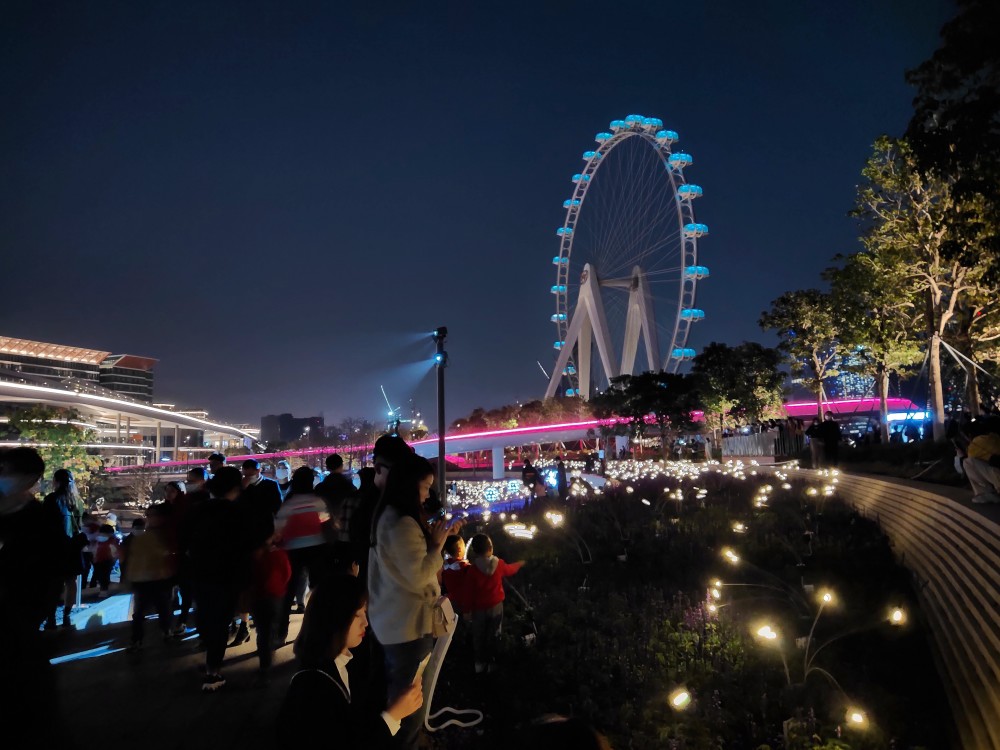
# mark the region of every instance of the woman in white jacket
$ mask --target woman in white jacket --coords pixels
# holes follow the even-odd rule
[[[434,481],[434,470],[430,463],[417,455],[410,455],[394,464],[388,476],[380,504],[374,515],[372,545],[369,554],[368,588],[370,597],[368,616],[373,632],[384,650],[388,694],[390,703],[413,684],[419,665],[433,650],[432,609],[441,592],[436,575],[442,564],[442,549],[447,536],[462,526],[460,521],[449,528],[446,521],[440,520],[429,527],[420,514]],[[398,747],[415,749],[426,706],[404,720],[397,738]]]

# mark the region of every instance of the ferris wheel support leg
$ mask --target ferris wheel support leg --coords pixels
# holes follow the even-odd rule
[[[588,320],[588,325],[583,325],[578,339],[577,354],[578,379],[580,395],[585,400],[590,400],[593,329]]]

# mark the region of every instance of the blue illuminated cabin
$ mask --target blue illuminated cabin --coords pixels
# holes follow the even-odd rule
[[[675,359],[693,359],[696,355],[696,351],[691,348],[676,348],[672,350],[671,356]]]
[[[577,207],[581,205],[581,201],[578,199],[568,199],[564,201],[563,206],[565,208]]]
[[[566,265],[570,262],[568,257],[554,256],[552,261],[554,265]]]
[[[680,152],[671,155],[668,159],[668,162],[671,167],[675,169],[682,169],[692,164],[694,160],[690,154]]]
[[[628,127],[633,127],[637,125],[642,125],[646,118],[644,116],[636,114],[628,115],[624,120],[625,125]]]
[[[553,285],[551,288],[551,294],[562,294],[566,293],[567,289],[566,285]]]
[[[678,187],[678,195],[683,200],[691,200],[703,196],[703,190],[700,186],[692,184],[686,184]]]
[[[590,175],[583,175],[578,173],[573,175],[572,182],[577,183],[581,181],[588,182],[592,179]]]
[[[557,235],[562,236],[572,236],[573,232],[573,229],[569,227],[561,227],[557,229]]]
[[[684,234],[688,237],[700,237],[709,233],[709,229],[707,225],[700,223],[690,223],[684,225]]]
[[[668,144],[677,141],[679,137],[676,131],[668,130],[658,130],[655,136],[658,142],[662,144]]]
[[[603,143],[605,141],[609,140],[613,137],[611,133],[605,132],[601,132],[595,135],[595,141]]]
[[[564,313],[558,313],[552,315],[550,319],[553,322],[561,322],[567,320],[567,315]]]
[[[658,129],[663,127],[663,123],[661,119],[652,117],[648,117],[643,119],[643,126],[649,128],[654,129]]]
[[[682,319],[695,321],[704,319],[705,315],[704,310],[693,308],[686,308],[681,310],[680,314]]]
[[[689,266],[685,268],[685,276],[689,278],[701,279],[704,278],[709,277],[710,273],[708,267],[697,265],[693,266]]]
[[[553,345],[554,349],[559,350],[561,350],[565,345],[565,341],[555,341]]]

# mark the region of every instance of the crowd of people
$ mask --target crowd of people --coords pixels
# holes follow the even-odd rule
[[[346,475],[338,455],[327,458],[328,475],[319,483],[309,466],[265,477],[258,462],[249,458],[237,468],[219,454],[165,487],[162,502],[151,504],[121,541],[111,525],[84,512],[70,472],[61,468],[52,473],[50,493],[39,503],[35,493],[46,471],[39,454],[27,446],[0,452],[0,639],[26,646],[5,658],[4,706],[56,732],[51,718],[59,698],[40,638],[44,630],[69,624],[78,580],[91,580],[105,592],[116,561],[134,600],[128,652],[140,658],[147,642],[148,614],[155,611],[158,637],[167,640],[188,634],[191,617],[203,655],[201,689],[211,693],[225,687],[226,648],[247,643],[255,630],[259,684],[269,682],[274,651],[287,645],[290,615],[305,608],[302,624],[293,647],[298,666],[278,715],[278,730],[339,732],[344,747],[416,747],[425,715],[423,678],[435,641],[435,618],[446,594],[472,646],[474,674],[493,672],[503,618],[504,578],[516,573],[523,563],[507,563],[495,554],[491,538],[476,533],[466,547],[461,520],[449,521],[434,494],[434,467],[397,436],[383,436],[374,445],[373,466],[360,471],[360,489]],[[553,730],[538,726],[531,731],[544,738]]]

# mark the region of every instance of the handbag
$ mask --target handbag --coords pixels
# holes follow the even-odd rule
[[[434,638],[438,638],[449,635],[455,629],[455,613],[451,602],[447,596],[439,596],[433,604],[432,613],[432,628],[431,633]]]

